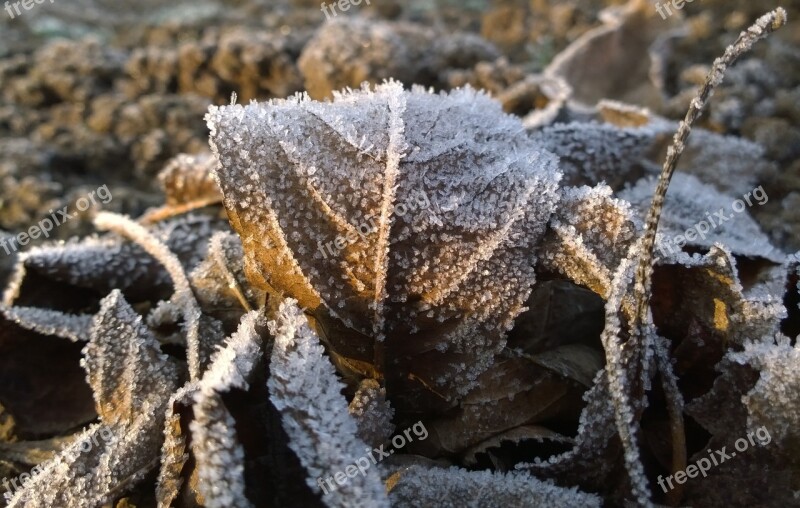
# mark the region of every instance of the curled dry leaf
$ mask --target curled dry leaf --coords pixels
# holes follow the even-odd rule
[[[194,419],[190,425],[192,433],[193,454],[197,462],[198,489],[203,496],[204,506],[223,508],[232,506],[243,507],[252,506],[245,494],[244,467],[244,451],[236,436],[235,421],[222,399],[221,395],[234,389],[247,390],[249,379],[262,354],[260,333],[259,328],[263,328],[262,318],[257,312],[253,311],[244,316],[236,333],[230,337],[224,347],[217,352],[199,384],[199,389],[195,392],[193,409]]]
[[[532,425],[517,427],[496,435],[480,443],[464,452],[464,464],[473,467],[477,466],[482,454],[488,456],[493,467],[499,471],[507,471],[517,462],[513,460],[509,461],[502,454],[502,447],[510,443],[517,445],[532,441],[539,442],[547,442],[559,445],[565,451],[574,445],[574,441],[570,438],[566,437],[544,427]]]
[[[147,222],[155,222],[173,216],[185,213],[192,210],[220,203],[222,199],[218,186],[212,177],[212,170],[216,163],[211,154],[206,153],[194,156],[183,154],[179,155],[172,159],[158,175],[158,179],[166,195],[166,205],[151,211],[139,220]]]
[[[320,494],[320,481],[344,470],[371,450],[358,436],[358,426],[348,410],[347,401],[340,392],[343,385],[336,380],[335,368],[324,355],[322,346],[294,301],[288,298],[280,306],[277,318],[268,325],[275,339],[270,368],[271,376],[268,383],[271,401],[282,414],[283,425],[290,439],[289,445],[298,457],[308,473],[307,485]],[[324,495],[323,502],[330,507],[388,507],[389,503],[377,469],[370,468]]]
[[[170,274],[139,245],[114,236],[109,235],[34,248],[20,255],[13,275],[3,295],[3,303],[8,306],[12,305],[46,307],[68,312],[85,311],[87,307],[96,310],[96,302],[114,289],[120,289],[131,302],[168,297],[171,290]],[[160,223],[147,231],[174,253],[188,271],[202,261],[209,238],[216,231],[227,226],[222,220],[203,216],[189,215]]]

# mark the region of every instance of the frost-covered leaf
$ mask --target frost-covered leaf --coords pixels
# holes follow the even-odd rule
[[[177,369],[160,350],[156,340],[143,324],[142,320],[124,300],[119,291],[114,291],[105,299],[93,323],[90,340],[84,349],[85,358],[83,363],[94,394],[97,408],[102,423],[92,426],[52,460],[38,466],[41,470],[10,500],[9,507],[57,506],[94,507],[110,501],[133,485],[157,465],[162,438],[165,405],[172,391],[177,388]]]
[[[439,406],[466,393],[504,345],[504,334],[519,313],[535,279],[530,251],[538,242],[557,199],[558,172],[555,157],[531,143],[518,120],[502,113],[498,103],[469,89],[438,95],[417,89],[406,93],[398,83],[388,83],[371,92],[365,90],[338,95],[333,103],[317,103],[301,97],[261,104],[212,108],[208,116],[212,143],[221,163],[217,172],[231,222],[243,241],[248,276],[255,285],[275,293],[285,292],[311,311],[325,332],[322,337],[350,364],[370,364],[387,376],[386,385],[393,403],[407,407]]]
[[[775,165],[766,160],[763,147],[749,140],[733,136],[725,136],[702,129],[697,129],[690,139],[685,153],[678,166],[678,170],[695,176],[704,183],[711,184],[719,191],[734,198],[740,197],[751,191],[761,183],[770,180],[775,173]]]
[[[394,411],[390,404],[386,399],[386,392],[377,381],[370,379],[365,379],[360,384],[349,406],[349,412],[357,422],[358,428],[358,436],[366,443],[372,446],[378,446],[387,442],[392,436],[395,428],[392,422]]]
[[[657,266],[654,273],[654,294],[653,317],[661,333],[678,341],[691,337],[695,330],[702,331],[704,346],[713,345],[721,351],[729,344],[741,346],[757,337],[772,336],[779,332],[781,320],[786,317],[786,310],[781,299],[757,288],[745,292],[740,279],[737,261],[728,249],[718,245],[711,247],[707,255],[696,254],[691,257],[684,253],[671,262],[665,262]]]
[[[89,330],[93,316],[87,315],[73,315],[51,310],[32,307],[0,307],[0,311],[10,320],[22,327],[44,335],[66,338],[75,342],[81,342],[89,340]]]
[[[91,332],[91,339],[84,349],[83,365],[87,372],[87,378],[93,391],[98,412],[102,421],[110,425],[134,421],[156,406],[163,406],[177,383],[176,368],[161,351],[158,343],[137,314],[127,304],[119,291],[113,291],[102,303],[100,312],[95,316]]]
[[[111,490],[131,480],[139,480],[144,472],[129,468],[143,465],[142,456],[146,457],[153,462],[146,450],[133,461],[126,458],[120,465],[119,457],[133,450],[131,443],[123,444],[115,433],[118,429],[111,426],[96,424],[81,433],[54,458],[36,466],[30,478],[7,499],[9,508],[48,506],[73,506],[77,508],[90,508],[109,500]],[[133,433],[143,429],[132,427]]]
[[[44,440],[11,442],[10,436],[4,435],[0,443],[0,460],[6,462],[12,462],[18,464],[24,465],[29,468],[51,459],[72,440],[72,436],[68,437],[60,437]],[[4,420],[8,419],[8,415],[0,409]]]
[[[224,403],[221,395],[233,389],[247,390],[248,380],[262,353],[260,327],[261,318],[255,310],[244,316],[236,333],[229,338],[224,347],[217,352],[200,382],[198,391],[194,395],[194,419],[190,425],[192,433],[192,450],[197,463],[198,489],[203,496],[204,506],[224,508],[231,506],[244,507],[252,505],[245,495],[244,468],[244,449],[237,439],[234,419]]]
[[[143,226],[122,215],[102,212],[95,217],[94,222],[99,229],[110,230],[129,238],[159,262],[167,272],[175,288],[171,301],[181,310],[190,377],[193,381],[199,379],[209,362],[211,351],[221,337],[220,331],[221,327],[210,318],[204,319],[187,277],[185,269],[176,254],[162,241]],[[202,320],[206,326],[200,331]]]
[[[168,274],[161,270],[157,262],[145,254],[141,249],[114,238],[89,238],[78,242],[70,242],[64,245],[40,247],[32,249],[20,255],[14,276],[4,296],[5,304],[10,305],[22,298],[24,303],[16,303],[24,306],[28,280],[35,274],[57,282],[80,288],[87,288],[107,293],[114,289],[125,291],[132,290],[135,297],[141,295],[141,290],[145,288],[156,294],[168,287]]]
[[[399,472],[395,484],[390,493],[392,506],[403,507],[433,506],[458,508],[465,507],[479,508],[496,506],[573,508],[578,506],[585,507],[602,507],[602,500],[595,495],[582,492],[574,488],[563,488],[549,482],[542,481],[523,472],[497,473],[486,471],[469,471],[455,467],[447,469],[413,466]]]
[[[782,408],[788,412],[761,406],[776,418],[775,423],[768,421],[759,426],[754,421],[763,421],[764,414],[756,410],[752,420],[747,404],[749,394],[754,394],[758,384],[763,390],[765,382],[776,386],[790,378],[772,379],[770,373],[765,371],[763,378],[755,367],[765,357],[775,353],[792,355],[793,353],[769,338],[758,344],[751,344],[745,353],[730,353],[716,366],[719,374],[711,390],[687,405],[687,411],[712,437],[689,460],[694,463],[705,458],[709,459],[709,450],[726,450],[730,458],[712,468],[708,473],[687,482],[687,496],[699,505],[723,508],[740,504],[755,506],[762,505],[791,506],[796,503],[792,476],[798,466],[796,434],[780,438],[781,424],[797,410],[794,406]],[[744,452],[734,452],[737,439],[753,439]],[[791,392],[780,393],[779,400],[791,397]],[[760,391],[760,398],[767,391]]]
[[[172,159],[158,175],[158,179],[166,195],[166,204],[159,208],[148,212],[142,220],[152,222],[162,220],[171,216],[182,214],[192,210],[215,204],[221,203],[222,197],[218,187],[212,176],[212,171],[216,162],[210,153],[196,155],[181,154]]]
[[[167,404],[164,430],[163,428],[164,440],[161,452],[161,465],[156,486],[156,498],[159,508],[169,508],[178,497],[184,484],[183,469],[189,458],[187,439],[190,431],[183,428],[181,420],[182,410],[187,410],[191,407],[192,397],[197,388],[197,382],[185,384],[171,396]]]
[[[245,495],[244,468],[244,449],[236,439],[235,420],[226,408],[220,395],[211,394],[194,403],[195,419],[191,425],[193,439],[192,451],[198,462],[197,469],[197,487],[203,498],[203,505],[212,508],[221,508],[233,506],[245,508],[253,506]]]
[[[748,365],[759,371],[759,379],[755,386],[742,400],[749,411],[748,426],[751,430],[765,425],[777,445],[790,446],[796,450],[800,445],[800,380],[797,369],[800,364],[800,347],[791,344],[788,338],[780,336],[772,340],[767,339],[746,344],[743,352],[729,355],[733,361],[743,365]]]
[[[334,367],[324,355],[323,348],[294,301],[289,299],[281,303],[277,319],[268,325],[275,338],[270,367],[271,375],[268,382],[271,400],[282,415],[283,425],[290,439],[289,445],[307,471],[306,483],[316,492],[321,492],[318,481],[342,471],[371,449],[357,436],[358,426],[348,411],[348,404],[341,392],[343,385],[338,379]],[[372,468],[351,478],[337,489],[325,494],[322,499],[329,507],[388,507],[389,503],[377,469]]]
[[[15,305],[44,307],[50,306],[63,310],[71,309],[75,304],[76,294],[88,300],[96,294],[104,295],[117,288],[133,301],[169,295],[170,279],[167,271],[138,245],[110,236],[100,238],[92,237],[77,241],[70,241],[62,245],[51,245],[34,248],[20,255],[14,274],[4,294],[3,300],[6,305]],[[208,240],[215,231],[225,227],[223,222],[218,219],[199,216],[188,216],[160,223],[148,231],[167,245],[188,269],[194,268],[203,258]]]
[[[627,202],[613,198],[611,188],[604,185],[594,187],[566,188],[558,209],[551,219],[550,228],[544,241],[540,258],[544,268],[563,275],[573,282],[588,287],[605,298],[610,292],[613,272],[627,253],[630,246],[636,238],[638,222]]]
[[[621,129],[615,126],[591,122],[573,122],[545,127],[531,135],[534,141],[560,157],[560,166],[564,174],[564,184],[571,186],[589,185],[594,186],[604,182],[617,190],[625,184],[636,180],[645,174],[656,172],[656,167],[646,160],[654,141],[654,137],[660,130],[648,126]]]

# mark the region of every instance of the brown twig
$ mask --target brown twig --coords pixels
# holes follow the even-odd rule
[[[761,17],[749,28],[741,33],[735,43],[727,47],[722,57],[716,59],[700,91],[692,101],[684,119],[680,124],[666,157],[645,223],[645,229],[642,241],[642,253],[637,267],[634,288],[635,313],[631,329],[642,338],[646,332],[642,327],[648,322],[649,304],[652,293],[652,277],[655,239],[667,190],[693,125],[713,93],[714,88],[722,82],[726,69],[752,48],[755,43],[786,24],[787,15],[784,9],[778,8]],[[657,365],[661,373],[662,385],[667,399],[671,425],[673,454],[672,459],[672,473],[684,470],[687,462],[682,403],[675,376],[668,358],[666,345],[657,357]],[[683,487],[679,485],[668,496],[668,503],[678,505],[683,495]]]

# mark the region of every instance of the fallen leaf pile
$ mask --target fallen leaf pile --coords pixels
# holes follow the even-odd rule
[[[697,127],[688,142],[669,146],[671,133],[690,128],[620,100],[644,104],[659,90],[632,75],[626,91],[579,73],[596,48],[615,44],[610,35],[637,21],[636,1],[608,26],[569,47],[542,76],[506,80],[499,101],[472,87],[506,64],[471,75],[455,71],[498,56],[482,39],[465,36],[458,47],[443,46],[416,59],[417,67],[367,72],[388,58],[418,50],[408,39],[433,40],[430,33],[351,20],[329,23],[316,34],[298,64],[316,87],[286,99],[209,107],[210,153],[172,158],[159,175],[166,201],[136,218],[106,211],[96,214],[93,236],[43,244],[20,253],[0,306],[0,475],[21,478],[4,502],[8,507],[489,506],[794,506],[800,489],[800,345],[800,259],[774,243],[747,211],[676,248],[672,240],[760,184],[776,170],[756,143]],[[735,446],[741,453],[667,491],[658,480],[680,472],[712,452]],[[677,148],[685,155],[660,211],[656,180],[663,152],[674,158]],[[440,92],[395,81],[334,91],[375,76],[439,84],[460,79],[466,87]],[[743,38],[751,44],[787,21],[781,8],[761,18]],[[350,54],[332,55],[332,41],[345,32],[363,42]],[[735,445],[749,434],[762,437],[745,452]],[[158,59],[176,55],[142,55],[141,66]],[[225,40],[247,48],[246,39]]]

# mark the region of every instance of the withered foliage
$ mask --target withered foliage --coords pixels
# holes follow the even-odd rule
[[[653,207],[649,207],[659,155],[674,124],[638,108],[607,100],[590,111],[558,101],[565,123],[552,124],[555,114],[528,122],[503,112],[501,104],[470,87],[440,94],[391,82],[335,93],[332,102],[315,102],[303,94],[284,100],[210,108],[208,115],[213,155],[172,160],[161,176],[167,204],[138,220],[104,212],[94,219],[101,236],[33,248],[20,255],[0,311],[0,467],[11,476],[37,468],[7,500],[8,506],[462,506],[741,505],[790,505],[796,502],[800,414],[798,258],[774,248],[747,212],[682,248],[665,248],[666,240],[737,198],[744,184],[704,178],[713,162],[743,172],[741,160],[763,162],[759,147],[700,130],[700,143],[686,144],[691,114],[670,149]],[[771,439],[666,493],[656,481],[762,427]],[[322,484],[406,430],[404,446],[330,490]],[[589,54],[579,43],[553,66],[549,79],[572,79]],[[760,19],[743,37],[748,45],[786,21],[780,9]],[[665,203],[661,201],[677,157],[686,145],[688,175],[678,175]],[[619,22],[592,35],[607,42],[636,19]],[[415,423],[425,424],[426,437],[406,432]],[[604,88],[577,94],[585,102]],[[699,113],[707,88],[690,110]],[[710,79],[720,82],[722,59]],[[364,26],[364,38],[382,35]]]

